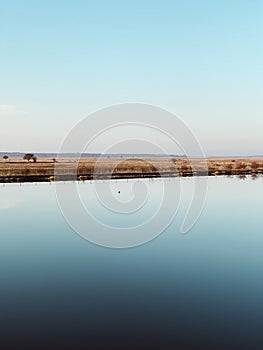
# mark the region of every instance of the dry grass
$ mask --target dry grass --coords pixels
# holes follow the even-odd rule
[[[190,160],[181,158],[177,159],[173,158],[135,159],[108,159],[104,158],[98,159],[91,158],[87,159],[59,159],[55,159],[40,159],[35,163],[20,159],[16,159],[0,160],[0,182],[46,181],[53,181],[57,175],[57,179],[63,178],[66,179],[78,179],[83,180],[95,178],[118,178],[141,177],[172,176],[214,175],[238,175],[243,176],[251,174],[255,175],[263,173],[263,158],[255,159],[229,159],[227,158],[202,160],[204,159],[194,159]]]

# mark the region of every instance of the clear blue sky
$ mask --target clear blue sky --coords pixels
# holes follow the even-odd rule
[[[0,151],[57,151],[63,138],[76,123],[91,112],[108,105],[127,102],[142,102],[157,105],[169,110],[185,121],[199,139],[208,155],[251,154],[263,154],[263,4],[262,0],[181,1],[121,1],[47,0],[43,1],[23,0],[1,0],[0,5]]]

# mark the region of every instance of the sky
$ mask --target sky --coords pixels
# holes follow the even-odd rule
[[[159,106],[173,113],[187,125],[201,144],[206,155],[250,155],[263,154],[262,132],[263,128],[263,6],[262,0],[180,1],[149,1],[145,0],[123,1],[47,0],[43,1],[25,0],[0,0],[0,151],[43,152],[57,152],[64,138],[77,123],[91,113],[105,107],[121,103],[136,102]],[[100,151],[98,144],[93,151]]]

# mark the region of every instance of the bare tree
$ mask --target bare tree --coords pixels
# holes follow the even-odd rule
[[[34,154],[33,154],[28,153],[24,155],[23,159],[28,161],[32,159],[34,156]]]

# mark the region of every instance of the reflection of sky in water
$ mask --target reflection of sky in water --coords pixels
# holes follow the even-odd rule
[[[70,342],[75,335],[78,340],[98,343],[109,340],[115,335],[124,348],[128,337],[133,335],[134,341],[143,343],[152,342],[156,345],[174,342],[179,348],[197,349],[197,344],[213,348],[244,348],[259,349],[262,342],[261,327],[263,319],[263,237],[262,209],[263,199],[263,179],[257,181],[219,178],[210,178],[208,195],[204,211],[198,222],[188,234],[181,236],[178,232],[191,193],[192,179],[182,179],[182,201],[178,215],[175,220],[163,234],[151,242],[137,248],[122,250],[107,249],[96,246],[82,239],[67,226],[57,206],[53,184],[38,184],[8,185],[0,188],[1,203],[9,203],[9,210],[0,210],[1,233],[0,238],[0,301],[2,330],[4,335],[16,334],[16,340],[44,336],[50,340],[59,339]],[[84,196],[92,190],[90,184],[78,184]],[[158,189],[158,179],[150,184],[150,199]],[[152,197],[148,210],[157,208]],[[121,191],[127,191],[123,182],[118,185]],[[172,179],[170,185],[172,191],[173,183]]]
[[[90,185],[80,187],[80,197],[84,205],[91,215],[103,224],[115,227],[133,227],[142,224],[148,220],[159,211],[164,193],[162,181],[158,181],[153,182],[147,181],[136,180],[134,181],[114,181],[98,183],[97,187]],[[109,190],[109,195],[105,197],[106,190]],[[113,200],[117,202],[115,206],[113,201]]]

